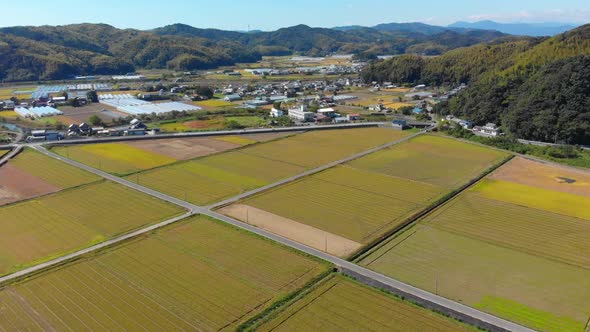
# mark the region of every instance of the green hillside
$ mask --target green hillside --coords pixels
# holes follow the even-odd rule
[[[387,61],[378,62],[368,67],[361,75],[367,81],[390,81],[404,83],[453,86],[463,82],[469,84],[469,88],[448,102],[440,103],[436,110],[443,114],[451,114],[469,119],[478,124],[489,122],[501,123],[504,130],[520,138],[550,142],[563,142],[573,144],[590,144],[590,24],[551,38],[506,38],[489,43],[453,50],[433,59],[416,56],[400,56]]]

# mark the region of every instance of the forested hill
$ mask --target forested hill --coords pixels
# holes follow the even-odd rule
[[[243,62],[255,61],[266,55],[284,55],[299,54],[313,56],[323,56],[334,53],[347,54],[359,54],[366,57],[384,54],[416,53],[421,54],[439,54],[452,49],[471,45],[505,36],[499,32],[479,30],[466,30],[459,32],[443,29],[438,33],[422,33],[418,31],[390,29],[386,31],[370,28],[355,29],[350,31],[309,27],[301,25],[270,32],[247,33],[209,29],[199,29],[185,25],[177,24],[149,31],[116,28],[102,24],[79,24],[65,26],[13,27],[0,29],[0,79],[12,81],[47,79],[63,79],[78,75],[105,74],[119,74],[143,68],[185,70],[206,69]]]
[[[367,81],[390,81],[403,83],[453,86],[460,83],[468,83],[470,87],[449,102],[440,104],[439,109],[443,114],[452,114],[470,119],[478,124],[489,122],[500,123],[506,131],[520,138],[550,142],[564,142],[574,144],[590,144],[590,25],[586,25],[552,38],[520,38],[512,37],[490,43],[450,51],[439,57],[427,58],[416,56],[402,56],[370,65],[361,75]]]

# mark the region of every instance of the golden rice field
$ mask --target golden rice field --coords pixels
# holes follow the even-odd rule
[[[590,200],[587,196],[569,193],[564,187],[553,185],[541,173],[553,174],[558,172],[550,168],[537,169],[535,176],[547,189],[494,178],[511,178],[504,168],[512,169],[513,165],[509,164],[427,216],[415,227],[396,237],[363,259],[362,263],[370,268],[419,287],[542,331],[584,331],[590,315],[590,243],[587,238],[590,233],[590,220],[587,209]]]
[[[52,149],[52,151],[65,157],[113,174],[126,174],[157,167],[176,162],[176,160],[167,156],[138,148],[132,146],[124,143],[102,143],[100,144],[92,144],[56,147]]]
[[[4,110],[6,111],[0,111],[0,117],[9,118],[13,119],[20,116],[19,114],[14,111],[8,111]]]
[[[200,106],[207,108],[225,107],[229,107],[237,105],[236,104],[229,102],[227,102],[221,99],[211,99],[203,101],[195,102],[194,103],[195,105]]]
[[[459,232],[450,232],[436,227],[431,223],[419,225],[400,235],[364,259],[361,263],[371,269],[431,292],[541,331],[576,331],[583,332],[590,310],[590,270],[525,252],[493,242],[486,242]]]
[[[248,154],[284,162],[308,168],[314,168],[378,146],[407,137],[412,133],[401,131],[397,131],[386,128],[362,128],[360,129],[313,131],[264,144],[260,144],[242,151]]]
[[[278,180],[305,171],[302,167],[281,162],[253,156],[243,153],[244,150],[229,152],[169,166],[128,176],[127,180],[132,181],[172,196],[200,205],[205,205],[269,184]]]
[[[329,266],[246,232],[203,217],[195,217],[120,246],[109,249],[82,260],[4,288],[0,292],[0,307],[9,309],[0,311],[0,330],[24,329],[33,330],[146,330],[169,331],[186,330],[209,331],[229,331],[268,307],[277,300],[296,290],[328,270]]]
[[[165,220],[183,213],[182,209],[120,185],[109,182],[102,182],[10,205],[0,206],[0,275],[8,273],[91,245],[144,226]]]
[[[475,178],[487,169],[503,160],[507,155],[493,150],[435,136],[419,136],[397,146],[380,151],[348,163],[265,192],[240,202],[241,205],[250,206],[333,235],[337,235],[356,242],[360,245],[370,243],[399,226],[449,192]],[[446,168],[433,169],[432,165],[446,164]],[[470,157],[457,157],[453,154],[470,153]],[[244,214],[239,218],[247,218],[250,214]],[[290,234],[280,234],[288,238]],[[426,173],[431,175],[428,179]],[[461,177],[456,179],[458,173]],[[324,244],[323,249],[329,245]]]
[[[239,150],[206,157],[131,175],[127,179],[178,198],[200,205],[209,204],[277,181],[300,173],[304,171],[401,138],[410,134],[383,128],[358,129],[333,131],[316,131],[287,137],[246,147]]]
[[[245,200],[243,203],[317,228],[357,242],[366,244],[405,221],[410,215],[423,208],[442,193],[443,189],[435,186],[356,169],[344,165],[326,171],[280,187]]]
[[[64,189],[90,183],[102,179],[93,174],[69,165],[31,149],[26,149],[15,158],[10,161],[10,164],[58,188]]]
[[[338,275],[324,282],[311,292],[259,327],[257,331],[357,331],[440,331],[474,331],[474,329],[462,324],[379,291],[360,284],[345,277]]]
[[[590,220],[590,197],[540,188],[521,184],[509,181],[487,179],[481,182],[474,188],[471,191],[487,198],[517,205],[564,215],[579,218]],[[588,190],[590,193],[590,186]]]
[[[484,170],[508,157],[507,153],[439,136],[429,135],[422,135],[411,140],[349,163],[353,167],[427,183],[447,188],[454,188],[474,178]]]

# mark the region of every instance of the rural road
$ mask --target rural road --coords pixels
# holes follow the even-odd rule
[[[35,145],[31,147],[46,155],[95,174],[109,180],[141,192],[185,208],[189,211],[184,215],[134,232],[105,242],[94,246],[0,278],[0,284],[37,272],[105,247],[121,242],[171,224],[191,215],[202,214],[251,232],[331,263],[342,270],[371,281],[376,284],[384,285],[398,294],[407,295],[413,298],[429,304],[433,307],[443,308],[448,311],[476,322],[481,326],[490,326],[499,331],[507,331],[528,332],[533,330],[442,297],[420,289],[321,251],[223,215],[211,210],[214,207],[234,202],[242,198],[329,168],[359,157],[402,142],[425,132],[423,131],[404,139],[384,145],[309,171],[262,188],[236,196],[209,207],[202,207],[178,199],[77,162],[60,156],[47,150],[41,146]]]
[[[12,150],[0,158],[0,166],[4,165],[7,162],[19,153],[23,148],[20,146],[15,146]]]

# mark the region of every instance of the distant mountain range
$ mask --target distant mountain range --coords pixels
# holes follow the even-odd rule
[[[500,23],[488,20],[470,23],[468,22],[457,22],[445,27],[426,24],[424,23],[391,23],[381,24],[371,27],[365,27],[357,25],[337,27],[332,29],[343,31],[350,31],[370,28],[380,31],[402,31],[410,33],[420,33],[428,35],[440,34],[449,31],[460,33],[468,33],[477,30],[496,31],[511,35],[540,37],[541,36],[553,36],[573,29],[579,26],[575,24],[551,23]]]
[[[471,23],[467,22],[457,22],[448,26],[450,28],[482,29],[483,30],[494,30],[508,34],[524,36],[552,36],[574,29],[580,25],[557,23],[500,23],[488,20],[483,21],[475,22]]]
[[[79,24],[62,26],[20,27],[0,28],[0,80],[15,81],[50,80],[70,78],[76,75],[119,74],[141,69],[167,69],[184,71],[213,68],[247,62],[254,62],[265,56],[304,55],[311,56],[324,56],[332,54],[354,54],[361,59],[368,59],[385,54],[407,54],[438,55],[450,50],[506,37],[507,35],[497,31],[471,29],[435,27],[420,23],[382,24],[374,28],[326,29],[299,25],[268,32],[247,33],[214,29],[203,29],[181,24],[175,24],[148,31],[129,29],[120,29],[104,24]]]

